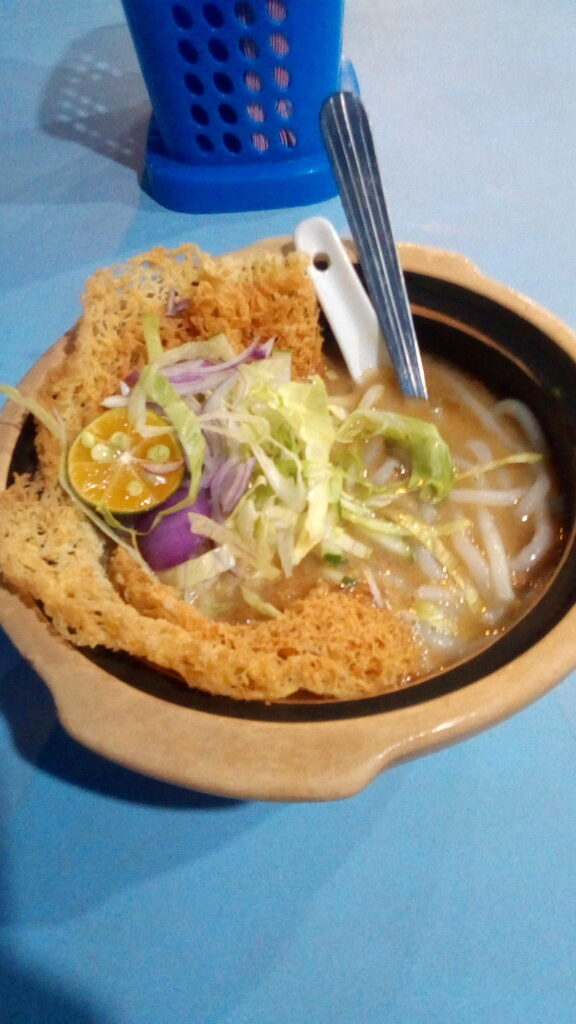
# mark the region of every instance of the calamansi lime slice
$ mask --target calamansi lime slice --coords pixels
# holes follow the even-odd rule
[[[78,496],[90,505],[118,514],[142,512],[161,503],[172,494],[181,483],[185,468],[182,449],[169,423],[154,411],[146,411],[146,426],[155,428],[148,437],[131,423],[126,408],[114,408],[101,414],[79,433],[71,445],[68,455],[68,472],[70,484]]]

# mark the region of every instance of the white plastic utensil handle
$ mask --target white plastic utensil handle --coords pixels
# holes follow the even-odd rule
[[[334,227],[326,218],[313,217],[299,223],[294,233],[295,248],[308,254],[311,260],[308,272],[314,285],[317,297],[334,335],[352,378],[357,381],[368,370],[391,365],[388,350],[381,331],[375,311],[346,250]]]

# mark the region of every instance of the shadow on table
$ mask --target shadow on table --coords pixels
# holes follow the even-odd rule
[[[150,104],[127,26],[121,23],[96,29],[72,43],[52,72],[46,85],[39,115],[40,126],[49,135],[78,143],[133,170],[139,175],[143,167],[145,142],[150,112]]]
[[[224,810],[240,805],[242,801],[201,793],[148,777],[112,762],[87,749],[68,735],[58,722],[52,697],[34,670],[23,660],[5,635],[0,635],[0,710],[5,716],[10,727],[14,743],[22,757],[34,764],[38,769],[75,786],[127,802],[151,806],[203,810]]]
[[[5,840],[16,851],[10,869],[10,887],[20,897],[0,899],[0,926],[47,924],[74,919],[118,893],[126,893],[156,877],[202,860],[231,843],[274,812],[274,806],[211,796],[149,778],[100,757],[72,739],[58,723],[51,697],[34,670],[23,661],[5,636],[0,634],[0,711],[5,715],[18,756],[6,749],[0,781],[5,786]],[[86,884],[87,867],[90,873],[90,884]]]
[[[114,1024],[109,1013],[92,1008],[84,997],[72,995],[63,991],[59,985],[30,968],[18,962],[9,951],[5,952],[0,945],[0,1002],[3,1024],[68,1024]]]
[[[47,971],[29,963],[17,950],[17,945],[0,938],[0,1019],[3,1024],[63,1024],[114,1024],[113,1019],[103,1008],[95,1008],[88,999],[79,992],[72,992],[63,988],[61,981],[50,977]],[[0,889],[2,905],[7,908],[11,898],[11,891],[8,852],[8,831],[3,827],[0,831]],[[3,818],[2,793],[0,789],[0,818]],[[4,654],[4,639],[0,637],[0,654]],[[24,744],[28,748],[30,736],[24,738]],[[29,695],[25,685],[23,695],[24,700]],[[0,662],[5,666],[5,657]]]

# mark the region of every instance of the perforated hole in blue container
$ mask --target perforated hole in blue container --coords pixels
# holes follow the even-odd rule
[[[231,94],[234,90],[234,84],[231,79],[226,73],[220,72],[216,72],[213,76],[213,80],[217,90],[224,94]]]
[[[204,84],[198,75],[191,73],[184,75],[184,79],[187,89],[194,95],[198,96],[203,95],[205,89]]]
[[[211,56],[217,61],[223,63],[228,61],[230,55],[228,48],[224,42],[216,36],[208,41],[208,49]]]
[[[280,22],[285,20],[287,12],[285,3],[280,0],[268,0],[267,5],[267,10],[270,17],[273,21]]]
[[[244,72],[243,78],[245,86],[252,92],[259,92],[262,88],[262,80],[256,71],[252,70],[248,70]]]
[[[228,124],[235,124],[238,120],[238,116],[236,110],[229,104],[223,103],[218,106],[218,113],[223,121]]]
[[[241,24],[246,25],[252,24],[255,20],[255,14],[253,4],[249,2],[245,2],[241,1],[234,4],[234,13]]]
[[[179,53],[187,63],[194,64],[198,63],[199,57],[196,47],[186,39],[184,39],[179,42],[178,47]]]
[[[203,6],[203,15],[208,24],[215,28],[221,28],[224,23],[224,15],[221,8],[215,3],[205,3]]]
[[[269,40],[269,44],[271,49],[274,54],[280,57],[286,57],[290,51],[290,43],[286,36],[276,32],[270,35]]]
[[[239,40],[239,48],[242,55],[248,60],[256,60],[259,55],[259,47],[257,41],[252,36],[246,35]]]
[[[175,4],[172,9],[172,15],[176,24],[183,29],[190,29],[193,24],[193,18],[188,8],[180,4]]]
[[[176,4],[165,0],[122,0],[154,110],[147,152],[147,188],[158,201],[177,209],[197,211],[242,209],[305,204],[336,194],[336,188],[321,139],[318,118],[322,101],[340,86],[343,0],[180,0]]]
[[[280,89],[287,89],[290,84],[290,72],[286,67],[278,66],[273,69],[274,82]]]

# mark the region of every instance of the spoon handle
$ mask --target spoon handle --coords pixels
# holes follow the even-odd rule
[[[330,96],[323,105],[320,119],[323,138],[339,189],[341,199],[358,253],[366,284],[378,317],[402,391],[408,396],[426,398],[427,392],[421,358],[403,276],[398,259],[382,187],[371,130],[363,104],[358,96],[350,92],[339,92]]]

